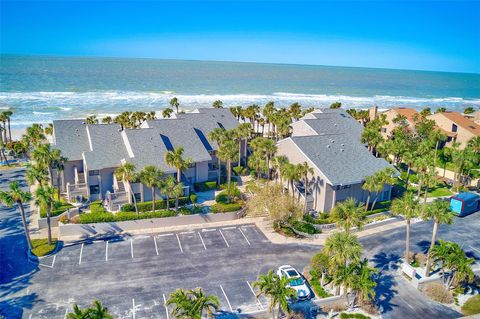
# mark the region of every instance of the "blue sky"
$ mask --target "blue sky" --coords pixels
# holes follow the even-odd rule
[[[315,2],[282,1],[278,2],[232,1],[179,1],[175,2],[157,1],[144,2],[140,1],[10,1],[0,0],[0,53],[93,56],[145,57],[184,59],[242,61],[374,67],[469,72],[480,73],[480,2],[443,1],[373,2],[355,1]]]

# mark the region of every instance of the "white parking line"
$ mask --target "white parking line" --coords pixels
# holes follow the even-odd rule
[[[172,236],[175,234],[171,233],[166,233],[168,234],[158,234],[155,236],[162,237],[168,236]]]
[[[230,247],[229,244],[223,234],[221,230],[219,230],[219,231],[227,246],[228,247]]]
[[[247,242],[249,246],[250,245],[251,245],[248,239],[244,233],[243,232],[241,228],[239,228],[239,230]]]
[[[206,246],[202,237],[200,233],[198,233],[199,236],[203,245],[204,249],[207,250]]]
[[[240,227],[247,228],[252,228],[256,226],[254,225],[243,225]]]
[[[81,264],[83,251],[84,243],[82,243],[81,246],[79,258],[79,265]]]
[[[246,282],[250,289],[253,295],[254,295],[257,302],[261,308],[261,309],[265,309],[264,308],[262,304],[255,293],[251,285],[247,280]]]
[[[132,305],[133,305],[132,309],[132,313],[133,319],[135,319],[136,314],[135,313],[135,301],[133,297],[132,300]]]
[[[176,235],[179,246],[180,249],[183,254],[183,249],[178,235],[177,233]]]
[[[108,241],[106,241],[106,249],[105,260],[108,261]]]
[[[221,229],[226,230],[235,229],[238,227],[234,226],[229,226],[231,227],[224,227]]]
[[[231,312],[233,312],[233,310],[228,298],[221,284],[220,287],[224,295],[228,305]]]
[[[130,238],[131,248],[131,254],[132,260],[134,257],[133,244],[133,240],[134,239]]]
[[[64,316],[64,319],[68,318],[67,317],[68,312],[69,308],[70,305],[67,305]]]
[[[51,268],[53,268],[55,263],[56,257],[56,255],[54,255]]]
[[[30,319],[32,318],[32,313],[30,313],[29,318]]]
[[[167,301],[164,293],[163,295],[164,305],[167,318],[168,319],[169,319],[169,313],[168,308],[166,302],[167,304]]]
[[[191,234],[195,232],[193,231],[187,231],[183,232],[178,233],[180,234]]]
[[[154,235],[153,237],[155,246],[156,254],[159,255],[158,248],[156,241],[156,237]]]
[[[202,229],[202,232],[209,232],[216,231],[216,229]]]

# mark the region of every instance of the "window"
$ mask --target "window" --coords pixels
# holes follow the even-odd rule
[[[135,200],[138,202],[142,201],[141,200],[141,193],[135,193]]]
[[[94,185],[90,186],[90,194],[93,195],[99,194],[99,185]]]
[[[456,124],[452,124],[452,132],[457,132],[458,127],[457,126]]]
[[[99,175],[99,170],[90,170],[89,172],[89,176],[95,176]]]

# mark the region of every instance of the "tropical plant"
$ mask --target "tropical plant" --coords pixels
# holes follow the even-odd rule
[[[225,129],[218,127],[220,128],[216,128],[210,132],[209,131],[208,138],[211,140],[217,143],[219,147],[226,139],[227,141],[227,134]],[[218,164],[218,169],[217,184],[220,185],[221,183],[221,161],[220,157],[217,156]]]
[[[447,242],[439,239],[439,243],[435,245],[431,252],[431,257],[435,263],[440,263],[442,270],[442,275],[445,286],[449,291],[453,286],[457,286],[463,282],[469,282],[474,278],[474,274],[470,266],[475,262],[474,258],[468,258],[465,253],[457,243],[453,242]]]
[[[202,319],[202,312],[207,312],[207,316],[210,318],[214,318],[214,312],[218,310],[220,304],[218,297],[211,295],[206,295],[201,287],[196,289],[188,290],[178,289],[174,292],[170,294],[169,298],[166,303],[166,305],[173,305],[173,309],[170,314],[175,318],[180,319]]]
[[[49,135],[51,136],[53,135],[53,131],[54,131],[53,125],[52,123],[48,123],[48,124],[44,129],[44,133],[45,135]]]
[[[111,116],[107,116],[103,118],[102,117],[101,123],[104,124],[112,124],[113,122],[113,118]]]
[[[473,107],[469,106],[470,107],[466,107],[463,112],[465,114],[471,114],[475,112],[475,109]]]
[[[160,191],[161,193],[165,195],[167,200],[166,203],[166,209],[169,210],[170,208],[170,199],[173,195],[174,198],[176,193],[175,188],[177,185],[175,180],[173,176],[169,175],[162,181],[163,182],[159,185]]]
[[[41,166],[34,164],[35,165],[30,165],[29,169],[27,171],[25,176],[27,183],[31,186],[35,184],[36,182],[38,183],[40,187],[48,183],[48,173],[47,169]]]
[[[411,263],[410,262],[410,248],[409,250],[410,242],[410,227],[411,219],[417,217],[419,214],[419,204],[417,199],[415,199],[412,193],[407,192],[400,198],[394,199],[391,206],[392,213],[396,215],[400,215],[405,218],[406,226],[405,259],[407,264]]]
[[[242,165],[241,164],[241,152],[242,146],[241,148],[242,141],[243,139],[244,145],[244,167],[247,167],[247,158],[248,138],[250,137],[251,133],[251,126],[247,123],[241,123],[235,130],[235,135],[239,142],[239,155],[238,166]]]
[[[31,250],[33,248],[26,219],[26,216],[24,208],[23,203],[29,202],[31,199],[31,193],[22,190],[18,181],[14,181],[9,184],[9,191],[0,191],[0,202],[8,207],[12,207],[16,203],[21,215],[22,222],[29,249]]]
[[[280,318],[282,310],[284,312],[290,313],[290,309],[288,304],[288,300],[296,298],[296,292],[293,288],[289,287],[289,280],[284,277],[279,277],[274,271],[270,269],[267,274],[260,274],[258,280],[253,283],[253,287],[258,289],[257,298],[262,295],[266,296],[270,299],[269,310],[271,313],[273,319]],[[276,312],[275,310],[278,306],[278,317],[276,316]]]
[[[120,167],[117,168],[115,172],[117,178],[127,184],[128,190],[133,201],[135,209],[137,216],[139,216],[139,212],[138,210],[136,198],[134,193],[132,187],[131,183],[137,178],[137,175],[135,169],[136,169],[134,164],[127,162],[123,162]]]
[[[37,188],[35,192],[35,205],[39,207],[45,207],[47,215],[47,226],[48,240],[48,244],[50,245],[52,244],[51,225],[51,221],[50,214],[51,210],[54,200],[54,196],[55,190],[50,186],[46,185]]]
[[[65,164],[68,160],[69,159],[60,155],[59,157],[54,159],[52,166],[56,171],[57,183],[57,198],[60,199],[60,197],[62,186],[62,180],[61,175],[65,168]]]
[[[52,149],[49,144],[43,144],[35,148],[32,154],[32,157],[37,165],[44,167],[48,170],[48,175],[50,183],[53,185],[53,174],[52,172],[55,165],[60,162],[66,160],[66,158],[62,158],[60,150],[56,149]]]
[[[191,158],[184,159],[183,154],[184,156],[184,151],[183,147],[178,147],[165,153],[165,161],[170,167],[176,168],[177,172],[177,184],[181,184],[181,176],[182,172],[188,169],[192,162]],[[178,210],[178,199],[181,194],[175,197],[175,209]]]
[[[155,188],[159,186],[164,175],[164,172],[158,168],[154,166],[145,166],[139,174],[139,178],[142,183],[146,186],[150,188],[152,193],[152,211],[155,212]]]
[[[171,106],[171,107],[176,109],[176,114],[180,113],[179,112],[179,107],[180,105],[178,99],[175,97],[173,97],[169,102],[169,103]]]
[[[450,205],[448,201],[435,201],[431,203],[422,205],[421,214],[422,219],[427,220],[433,220],[434,222],[430,247],[428,252],[426,264],[426,269],[425,273],[426,277],[430,277],[431,261],[431,252],[434,248],[438,233],[438,226],[441,224],[452,224],[454,221],[454,214],[450,209]]]
[[[113,319],[113,316],[109,313],[107,308],[102,305],[100,301],[94,299],[92,307],[83,310],[76,304],[73,305],[73,312],[67,314],[65,318],[72,319]]]
[[[320,252],[314,255],[311,259],[310,265],[311,269],[318,273],[321,273],[321,278],[320,283],[322,287],[324,286],[325,282],[325,278],[328,273],[329,273],[330,267],[330,260],[329,256],[322,251],[320,251]]]
[[[217,156],[222,160],[226,162],[227,174],[227,203],[230,203],[231,194],[231,175],[232,167],[231,163],[234,158],[235,160],[235,158],[237,154],[237,146],[235,141],[231,140],[228,140],[221,144],[218,150]]]
[[[341,108],[342,104],[342,103],[337,101],[337,102],[332,103],[330,106],[331,109],[334,109]]]
[[[215,108],[223,108],[223,102],[220,100],[216,100],[212,103],[212,107]]]
[[[351,228],[356,227],[360,230],[366,221],[366,215],[362,207],[357,205],[357,201],[353,198],[349,198],[342,202],[338,202],[332,210],[330,214],[330,218],[336,223],[338,227],[343,229],[346,233],[350,232]]]
[[[87,117],[85,121],[87,125],[88,124],[98,124],[99,122],[96,115],[91,115]]]
[[[174,112],[172,108],[165,108],[162,112],[162,117],[165,118],[170,118],[173,112]]]
[[[371,208],[373,210],[380,195],[385,185],[391,185],[395,184],[396,178],[395,176],[396,172],[392,167],[387,167],[379,171],[374,174],[374,179],[377,184],[375,190],[374,188],[375,193],[375,197]]]

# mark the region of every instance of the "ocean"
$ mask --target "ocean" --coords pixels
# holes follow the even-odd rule
[[[274,100],[276,107],[287,106],[296,101],[304,106],[325,107],[336,101],[340,102],[347,108],[367,108],[375,105],[381,108],[402,106],[420,109],[428,106],[432,108],[444,107],[461,112],[467,106],[480,107],[480,74],[473,74],[323,66],[250,63],[117,58],[59,57],[0,55],[0,110],[13,109],[12,128],[23,128],[33,123],[48,123],[54,119],[81,118],[94,113],[100,116],[114,115],[126,110],[158,111],[168,106],[169,100],[175,95],[178,99],[182,109],[189,110],[198,107],[210,106],[213,101],[219,99],[223,101],[225,107],[237,105],[245,106],[254,103],[261,105]]]

